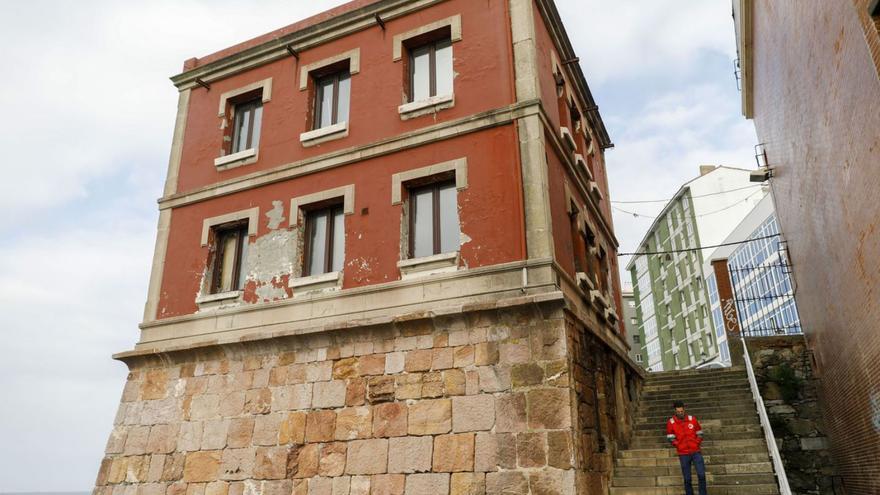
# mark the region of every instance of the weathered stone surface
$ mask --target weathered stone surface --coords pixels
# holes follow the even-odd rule
[[[442,347],[438,348],[434,348],[432,352],[432,363],[431,368],[434,370],[441,370],[451,368],[453,367],[454,359],[454,349],[447,347]]]
[[[411,474],[406,477],[405,495],[432,495],[445,494],[449,492],[450,476],[448,473],[436,473],[434,474]]]
[[[455,347],[453,351],[453,366],[457,368],[461,368],[473,365],[474,363],[474,347],[469,345],[464,345],[459,347]]]
[[[321,449],[318,470],[318,475],[330,477],[339,476],[343,474],[346,462],[347,448],[347,444],[343,442],[334,442],[336,443],[325,444]]]
[[[547,433],[547,444],[548,464],[553,467],[561,469],[568,469],[572,467],[572,462],[571,455],[572,451],[571,442],[571,434],[567,431],[551,431]]]
[[[515,393],[496,396],[495,400],[496,420],[496,432],[515,432],[524,431],[527,427],[526,395],[522,393]]]
[[[386,354],[371,354],[359,357],[359,368],[361,376],[377,375],[381,375],[385,373],[386,365]]]
[[[279,431],[282,421],[286,418],[286,413],[272,413],[274,414],[258,416],[255,419],[255,423],[253,437],[252,441],[254,445],[265,446],[273,446],[278,444]]]
[[[222,452],[218,451],[203,451],[199,452],[193,452],[186,455],[183,476],[184,481],[191,482],[205,482],[214,481],[219,479],[220,463]]]
[[[205,488],[205,495],[227,495],[229,490],[229,483],[224,481],[216,481],[207,484]]]
[[[229,420],[212,420],[204,422],[203,427],[202,449],[209,450],[219,450],[226,447],[229,422]]]
[[[371,490],[371,478],[368,476],[351,476],[350,490],[349,495],[369,495]]]
[[[449,472],[472,471],[474,464],[474,433],[462,433],[464,434],[440,435],[434,438],[434,454],[432,467],[435,472]]]
[[[334,440],[335,434],[336,413],[331,410],[316,410],[308,413],[306,422],[305,437],[305,442],[324,442]]]
[[[365,474],[381,474],[387,471],[388,439],[372,439],[370,440],[356,440],[348,443],[348,448],[346,466],[346,474],[362,475]]]
[[[446,395],[450,396],[463,395],[467,393],[467,385],[465,372],[459,369],[450,369],[443,372],[443,381]]]
[[[432,462],[433,441],[431,436],[422,436],[420,437],[400,437],[389,439],[388,473],[410,473],[431,471]]]
[[[523,472],[513,471],[506,471],[502,472],[497,472],[487,473],[485,479],[487,495],[502,495],[525,494],[529,493],[529,488],[528,481]]]
[[[228,433],[226,441],[226,445],[231,448],[243,448],[251,445],[255,424],[254,418],[250,417],[245,417],[229,420]]]
[[[241,415],[244,411],[245,399],[246,395],[245,391],[231,391],[231,392],[220,395],[219,406],[219,414],[223,417],[233,417]]]
[[[485,495],[485,475],[481,473],[453,473],[451,476],[450,495]]]
[[[416,350],[413,350],[406,353],[405,368],[405,372],[411,372],[427,371],[431,369],[432,361],[432,351],[429,349],[420,349]]]
[[[306,423],[307,413],[302,411],[289,413],[282,422],[279,428],[279,436],[278,440],[279,444],[300,444],[304,442],[305,438]]]
[[[405,365],[405,352],[393,352],[385,355],[385,373],[390,375],[399,373],[404,371]]]
[[[528,343],[524,342],[506,342],[499,345],[499,361],[504,364],[516,364],[525,363],[530,360],[530,351]]]
[[[353,407],[340,410],[337,414],[335,436],[336,440],[349,440],[367,438],[371,437],[372,427],[372,411],[370,407]]]
[[[376,405],[373,409],[373,436],[378,437],[392,437],[403,436],[407,434],[408,423],[407,418],[408,409],[405,404],[397,402]]]
[[[249,478],[253,475],[254,464],[256,455],[256,448],[243,448],[241,449],[227,449],[223,451],[221,459],[222,460],[221,469],[221,478],[225,480],[243,480]]]
[[[156,425],[151,428],[147,444],[147,452],[157,454],[165,454],[173,452],[176,448],[177,444],[177,440],[178,426],[167,424],[165,425]]]
[[[261,447],[256,449],[256,457],[254,467],[254,477],[258,479],[280,479],[285,478],[286,473],[289,449],[288,447]]]
[[[168,374],[166,370],[162,369],[148,370],[144,375],[144,380],[141,387],[140,400],[147,400],[162,399],[166,397],[168,381]]]
[[[451,429],[452,424],[451,415],[451,400],[447,399],[438,399],[434,400],[424,400],[414,403],[409,406],[408,417],[408,432],[412,435],[426,435],[448,433]]]
[[[487,366],[476,368],[479,375],[480,390],[489,393],[502,392],[511,389],[510,370],[510,366]]]
[[[147,453],[147,447],[150,431],[150,426],[137,426],[130,429],[125,442],[124,453],[127,455],[139,455]]]
[[[351,486],[351,477],[347,476],[341,476],[332,478],[332,495],[349,495]]]
[[[378,403],[392,401],[395,396],[395,380],[393,376],[377,376],[369,378],[367,389],[367,401],[373,404]]]
[[[513,387],[523,387],[527,386],[538,385],[542,383],[544,378],[544,371],[542,367],[534,363],[526,363],[522,364],[514,365],[511,371],[511,382]]]
[[[529,486],[533,495],[556,495],[564,493],[573,493],[570,491],[565,490],[563,472],[556,470],[544,470],[529,473]]]
[[[321,446],[320,444],[308,444],[303,446],[296,446],[292,448],[288,460],[288,477],[297,478],[310,478],[316,476],[318,472]]]
[[[266,388],[256,389],[248,390],[245,395],[245,404],[244,408],[246,413],[254,415],[265,414],[269,413],[271,409],[271,405],[272,397],[270,389]]]
[[[348,357],[350,358],[341,359],[333,363],[333,370],[332,377],[337,380],[342,380],[355,377],[360,376],[359,369],[359,359],[354,357]]]
[[[420,398],[422,393],[422,373],[408,373],[406,374],[395,376],[395,397],[397,400],[412,399]]]
[[[359,406],[365,404],[366,400],[366,380],[362,378],[358,378],[354,379],[347,380],[345,403],[346,406]]]
[[[520,433],[516,435],[517,447],[517,462],[520,467],[527,468],[534,468],[546,466],[547,449],[546,444],[546,434],[541,431],[536,433]]]
[[[323,478],[317,477],[308,480],[309,487],[308,491],[309,495],[332,495],[332,479],[328,478]]]
[[[529,428],[538,429],[563,429],[571,427],[570,393],[568,389],[547,388],[530,390],[527,394],[528,412],[527,412]]]
[[[473,363],[477,366],[484,366],[497,364],[499,360],[499,351],[497,342],[482,342],[476,344],[474,347],[474,352],[475,358]]]
[[[346,383],[341,380],[334,380],[332,381],[315,383],[313,387],[312,406],[316,408],[330,408],[341,407],[345,405],[346,389]]]
[[[383,474],[381,475],[374,475],[371,480],[372,488],[371,494],[403,495],[406,481],[406,477],[401,474]]]
[[[434,398],[443,396],[445,388],[443,381],[443,373],[434,371],[436,372],[428,372],[423,374],[422,376],[421,397],[426,398]]]
[[[495,425],[495,399],[490,395],[476,395],[474,396],[452,397],[452,423],[454,432],[463,432],[489,430]]]

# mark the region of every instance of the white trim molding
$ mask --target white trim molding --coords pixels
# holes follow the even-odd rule
[[[574,152],[576,149],[576,144],[571,130],[567,127],[564,126],[560,128],[560,137],[565,144],[566,144],[569,149],[569,151]]]
[[[400,260],[397,265],[401,273],[401,279],[405,280],[437,274],[454,272],[458,270],[459,260],[459,251],[444,253],[430,256]]]
[[[403,54],[403,44],[409,39],[447,27],[450,28],[452,43],[462,40],[461,14],[456,15],[427,24],[406,32],[394,35],[393,40],[393,62],[401,61]]]
[[[300,75],[299,88],[301,92],[308,88],[309,78],[309,74],[314,71],[345,60],[349,60],[349,71],[350,75],[354,75],[360,72],[360,49],[356,48],[306,65],[301,66],[300,71]]]
[[[262,102],[266,103],[271,100],[272,86],[272,78],[267,78],[227,92],[222,93],[220,97],[218,112],[218,117],[222,118],[226,117],[227,105],[228,100],[235,97],[258,89],[262,89]]]
[[[590,181],[594,180],[591,172],[583,155],[579,154],[575,154],[575,160],[576,164],[581,168],[589,180]]]
[[[441,110],[454,107],[455,103],[455,99],[454,94],[446,94],[427,98],[423,100],[408,103],[398,106],[398,112],[403,120],[407,120],[424,115],[435,114]]]
[[[343,275],[343,271],[335,271],[316,275],[290,279],[288,286],[294,290],[294,297],[296,297],[317,292],[323,293],[341,290]]]
[[[467,171],[467,158],[460,158],[458,159],[397,173],[392,175],[392,205],[402,204],[402,189],[404,183],[417,179],[424,178],[450,171],[454,171],[455,175],[456,190],[462,190],[468,188]]]
[[[319,202],[336,198],[343,198],[343,211],[344,215],[350,215],[354,213],[354,202],[355,186],[352,184],[344,186],[292,198],[290,201],[290,215],[289,224],[291,228],[300,225],[301,210],[305,206]]]
[[[257,233],[259,214],[259,207],[256,207],[248,209],[230,213],[214,217],[204,219],[201,236],[201,246],[204,247],[208,245],[209,236],[211,228],[219,225],[244,219],[248,219],[248,236],[255,236]]]
[[[329,141],[346,137],[349,135],[349,128],[348,121],[344,121],[339,123],[324,127],[305,132],[300,134],[300,142],[305,147],[311,147]]]
[[[248,164],[253,163],[257,160],[258,150],[257,148],[251,148],[239,152],[215,158],[214,165],[220,171],[229,169]]]

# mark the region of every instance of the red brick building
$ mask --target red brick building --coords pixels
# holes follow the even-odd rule
[[[826,423],[846,494],[880,494],[880,267],[880,203],[875,199],[880,186],[880,9],[876,0],[827,1],[823,0],[734,0],[734,9],[743,79],[743,112],[754,121],[772,175],[771,183],[782,230],[787,242],[796,277],[796,297],[804,330],[813,353],[822,388]]]
[[[622,336],[616,243],[611,221],[603,150],[612,146],[552,0],[359,0],[205,57],[185,61],[184,72],[172,78],[181,95],[166,185],[162,199],[154,263],[140,340],[133,350],[116,355],[132,369],[97,482],[99,494],[108,495],[134,485],[145,494],[434,493],[579,493],[607,489],[613,453],[629,439],[631,402],[642,381]]]

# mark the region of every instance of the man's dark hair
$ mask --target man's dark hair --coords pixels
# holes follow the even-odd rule
[[[674,401],[673,406],[673,408],[677,408],[682,407],[682,409],[685,405],[683,401],[677,400],[679,401]]]

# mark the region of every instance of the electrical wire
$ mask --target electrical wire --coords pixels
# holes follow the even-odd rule
[[[738,241],[694,248],[690,248],[678,250],[637,252],[625,253],[618,253],[617,256],[657,255],[664,254],[670,254],[699,251],[707,249],[743,244],[756,241],[769,239],[778,237],[782,234],[773,234],[766,236],[758,237],[741,241]]]
[[[764,184],[754,184],[751,185],[724,191],[691,196],[692,199],[700,198],[724,194],[757,187],[762,187]],[[622,201],[616,201],[612,200],[611,203],[622,204],[632,204],[655,203],[665,203],[670,201],[674,198],[667,198],[669,199],[653,200],[644,200]]]
[[[720,209],[694,216],[696,218],[700,218],[727,210],[739,204],[739,203],[747,201],[757,194],[764,191],[760,190],[753,193],[739,201]],[[637,218],[642,218],[655,219],[659,216],[654,216],[646,215],[622,209],[616,206],[612,206],[613,209],[628,214],[632,215]],[[746,188],[741,188],[740,190]]]

